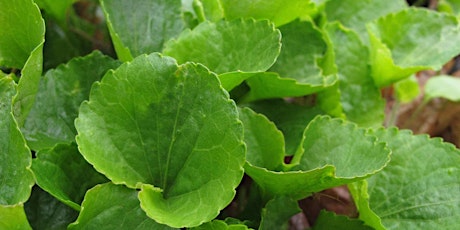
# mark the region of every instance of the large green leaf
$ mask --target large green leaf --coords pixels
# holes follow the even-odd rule
[[[69,224],[76,220],[78,216],[78,212],[56,199],[52,196],[35,185],[32,191],[31,197],[24,205],[25,212],[28,220],[30,224],[34,230],[47,230],[51,229],[55,230],[66,229]]]
[[[104,11],[112,40],[119,59],[123,61],[128,61],[141,54],[147,54],[161,51],[165,42],[179,34],[185,27],[181,14],[181,2],[165,0],[157,1],[144,0],[130,1],[119,1],[101,0],[101,5]]]
[[[221,3],[224,10],[224,14],[226,19],[230,20],[238,18],[247,18],[252,17],[258,19],[268,19],[274,22],[276,26],[280,26],[294,20],[295,19],[306,14],[306,12],[310,6],[310,0],[292,0],[288,2],[280,0],[265,1],[263,0],[220,0]]]
[[[34,178],[30,168],[32,159],[30,151],[26,144],[25,140],[19,129],[18,125],[12,113],[12,99],[16,92],[16,86],[14,82],[10,77],[7,76],[0,79],[0,153],[0,205],[14,205],[22,203],[26,201],[30,195],[31,188],[34,183]]]
[[[70,225],[68,229],[134,229],[138,230],[145,229],[161,229],[165,230],[174,229],[157,223],[151,219],[149,219],[141,209],[137,197],[137,191],[125,187],[121,185],[116,185],[109,183],[106,184],[98,185],[88,191],[82,204],[82,210],[76,221]]]
[[[459,187],[460,171],[460,151],[450,144],[444,143],[439,139],[429,139],[427,135],[412,135],[408,130],[400,131],[392,127],[391,129],[379,129],[372,132],[381,140],[387,142],[393,153],[391,161],[385,169],[368,179],[369,208],[378,215],[386,229],[458,229],[460,225],[459,219],[460,215],[460,191]]]
[[[326,1],[324,10],[327,16],[328,22],[338,21],[345,26],[354,30],[364,43],[368,44],[369,37],[366,30],[366,24],[390,13],[394,13],[408,7],[406,1],[402,0],[388,0],[384,1],[378,0],[362,0],[358,1],[354,0],[334,0],[332,1]]]
[[[174,39],[167,43],[163,53],[175,57],[180,64],[189,61],[197,62],[205,65],[214,72],[219,73],[233,72],[236,71],[251,72],[266,71],[274,63],[280,51],[281,43],[281,34],[268,20],[256,21],[253,19],[240,19],[231,21],[221,21],[214,23],[207,21],[200,24],[192,30],[186,30],[176,39]]]
[[[248,144],[247,157],[248,162],[245,167],[246,173],[260,185],[264,193],[269,197],[275,195],[284,195],[299,199],[311,194],[325,189],[365,178],[381,170],[388,163],[390,152],[383,143],[377,142],[375,137],[366,134],[365,129],[360,129],[351,123],[347,123],[339,119],[334,119],[324,116],[319,116],[309,123],[304,132],[302,143],[290,164],[284,164],[277,150],[271,151],[260,148],[256,148],[252,146],[270,145],[274,142],[279,142],[274,126],[266,124],[268,120],[245,109],[241,111],[247,117],[252,118],[250,126],[245,123],[245,140]],[[273,162],[279,159],[278,165],[283,166],[281,170],[273,167],[274,163],[267,160],[272,158]],[[257,126],[253,124],[257,122],[262,123]],[[247,130],[255,127],[259,130]],[[243,117],[243,122],[248,119]]]
[[[262,214],[261,222],[258,230],[269,230],[288,229],[288,222],[291,217],[296,214],[302,211],[299,207],[296,200],[294,200],[288,197],[276,197],[268,202],[263,209],[261,214]]]
[[[33,160],[32,169],[35,175],[37,183],[40,187],[64,203],[78,211],[80,210],[80,204],[87,190],[97,184],[108,181],[105,177],[95,171],[93,167],[86,162],[78,151],[77,147],[74,143],[70,145],[58,145],[51,149],[43,150],[36,153],[37,157]]]
[[[242,128],[234,102],[230,100],[228,94],[221,88],[217,77],[202,65],[190,63],[178,66],[174,59],[154,53],[148,56],[143,55],[121,66],[115,71],[109,71],[100,83],[95,84],[92,89],[89,102],[84,102],[80,108],[80,113],[75,123],[78,133],[76,139],[80,150],[86,159],[116,184],[122,183],[133,188],[142,188],[140,198],[143,209],[156,221],[176,227],[195,226],[213,219],[232,199],[235,193],[234,189],[242,179],[245,150],[242,140]]]
[[[282,47],[280,55],[270,70],[277,73],[265,73],[249,78],[247,82],[251,90],[245,99],[247,101],[269,98],[293,97],[311,94],[320,91],[334,83],[337,77],[328,73],[324,68],[328,59],[326,58],[327,52],[327,44],[321,31],[310,21],[301,21],[297,20],[279,28],[282,34]]]
[[[12,206],[6,206],[0,205],[0,229],[17,230],[25,230],[32,229],[29,224],[22,204],[18,205]]]
[[[362,221],[354,219],[351,219],[345,216],[336,215],[335,213],[322,210],[319,215],[315,222],[315,224],[312,230],[335,229],[342,229],[365,230],[371,230],[374,229],[366,225],[364,225]]]
[[[424,90],[425,94],[424,101],[428,101],[438,97],[444,98],[452,101],[456,101],[456,102],[460,101],[460,79],[450,76],[444,75],[433,77],[427,80]]]
[[[50,148],[59,143],[69,143],[74,142],[76,133],[73,123],[78,114],[78,109],[82,101],[88,98],[90,89],[93,82],[100,80],[107,70],[118,67],[119,63],[111,58],[103,55],[99,52],[95,52],[85,57],[72,59],[72,61],[55,69],[48,71],[40,83],[38,92],[30,114],[27,118],[22,130],[28,142],[30,148],[37,151],[43,149]]]
[[[460,46],[457,42],[460,38],[460,29],[458,21],[454,16],[420,8],[411,8],[397,13],[387,15],[368,25],[368,31],[370,35],[372,76],[378,86],[385,86],[407,77],[420,70],[427,69],[440,69],[442,65],[460,53]]]
[[[321,95],[319,98],[320,103],[335,103],[335,99],[331,101],[332,96],[340,98],[339,104],[347,119],[354,122],[363,127],[378,126],[382,124],[384,116],[384,108],[385,104],[381,96],[380,91],[376,86],[371,76],[370,66],[368,65],[369,55],[367,47],[363,45],[358,36],[353,31],[346,29],[337,23],[327,25],[325,29],[328,34],[336,56],[335,62],[337,66],[339,79],[338,83],[338,90],[334,87],[323,91],[324,94],[334,94],[332,95]]]

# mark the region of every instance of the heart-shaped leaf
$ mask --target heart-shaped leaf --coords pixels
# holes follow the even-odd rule
[[[96,83],[92,88],[89,101],[82,104],[79,116],[75,122],[78,134],[76,139],[82,154],[95,168],[117,184],[123,183],[132,188],[142,188],[140,195],[141,205],[150,217],[161,223],[176,227],[195,226],[211,220],[231,201],[235,194],[234,190],[242,178],[245,150],[242,140],[242,126],[238,119],[236,107],[227,94],[221,87],[217,77],[202,65],[189,63],[178,66],[174,59],[154,53],[148,56],[143,55],[121,66],[117,70],[108,72],[100,83]]]

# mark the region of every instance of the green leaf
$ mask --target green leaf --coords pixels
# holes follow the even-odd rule
[[[142,188],[140,195],[141,205],[150,217],[161,223],[176,227],[197,226],[214,218],[232,199],[235,194],[234,190],[242,178],[245,150],[242,140],[242,126],[238,119],[236,107],[227,94],[221,87],[217,77],[202,65],[190,63],[178,66],[174,59],[154,53],[148,56],[143,55],[121,66],[115,71],[109,71],[100,82],[93,86],[89,101],[82,104],[79,116],[75,122],[78,133],[76,138],[80,151],[91,164],[116,184],[122,183],[133,188]]]
[[[130,61],[135,57],[144,54],[161,51],[165,42],[179,34],[185,27],[181,14],[181,2],[164,0],[160,1],[141,0],[132,2],[120,1],[114,1],[100,0],[106,18],[108,27],[119,59],[123,61]],[[132,28],[135,24],[135,29]]]
[[[27,118],[22,130],[31,148],[36,151],[52,147],[60,143],[68,144],[74,142],[76,133],[73,123],[78,114],[78,109],[81,103],[88,98],[90,89],[93,82],[100,80],[107,70],[118,67],[119,63],[111,58],[103,55],[99,52],[94,52],[88,56],[76,58],[64,65],[60,65],[58,68],[48,71],[40,83],[38,92],[30,114]]]
[[[460,84],[460,79],[451,76],[443,75],[430,78],[426,83],[424,90],[425,92],[425,96],[424,101],[428,101],[438,97],[447,99],[448,100],[457,102],[460,101],[460,90],[459,92]]]
[[[262,211],[262,217],[260,225],[258,230],[269,230],[274,229],[272,230],[283,229],[288,229],[288,222],[291,217],[296,214],[302,211],[299,207],[296,200],[294,200],[288,197],[276,197],[269,201],[265,206]]]
[[[337,79],[336,75],[325,76],[325,77],[321,79],[321,82],[311,83],[300,83],[294,79],[288,78],[280,77],[278,73],[272,72],[265,72],[261,73],[257,73],[253,76],[247,79],[247,83],[251,90],[249,92],[241,101],[247,102],[264,99],[268,99],[290,97],[299,97],[312,94],[321,91],[335,83]]]
[[[66,205],[62,203],[46,192],[39,188],[40,187],[35,186],[32,191],[30,199],[24,204],[24,208],[29,222],[33,229],[38,230],[44,230],[53,229],[57,230],[62,229],[62,230],[66,229],[69,224],[77,219],[78,212]]]
[[[13,68],[22,69],[34,50],[43,43],[45,28],[43,19],[41,17],[40,11],[37,5],[31,0],[20,0],[12,2],[8,0],[0,0],[0,9],[2,9],[2,14],[0,14],[0,23],[2,27],[0,34],[0,66],[12,67]]]
[[[228,224],[224,221],[220,220],[213,220],[213,221],[205,223],[197,227],[193,228],[190,229],[194,230],[248,230],[249,228],[243,224]]]
[[[345,216],[337,215],[335,213],[326,211],[322,209],[316,221],[314,227],[312,228],[313,230],[332,229],[342,229],[365,230],[370,230],[374,229],[368,226],[364,225],[362,221],[354,219],[351,219]]]
[[[244,125],[244,139],[247,149],[247,155],[246,160],[256,165],[262,165],[268,169],[274,171],[282,169],[285,154],[284,145],[284,136],[277,128],[274,123],[268,120],[264,115],[255,113],[250,108],[244,108],[239,111],[239,117]],[[269,154],[263,154],[265,153],[271,153]]]
[[[295,97],[316,93],[333,84],[336,80],[336,75],[327,73],[324,66],[327,61],[327,46],[322,33],[311,21],[301,21],[297,20],[279,28],[282,34],[282,41],[283,45],[279,56],[277,60],[270,70],[276,73],[262,73],[247,80],[247,83],[251,89],[250,93],[243,99],[247,101],[270,98]],[[307,37],[309,42],[304,42]]]
[[[0,229],[17,230],[21,230],[32,229],[29,224],[26,217],[22,203],[18,205],[10,206],[6,206],[0,205]]]
[[[368,185],[367,180],[363,180],[347,184],[356,206],[359,213],[359,219],[363,220],[365,224],[372,227],[377,230],[385,230],[382,224],[382,222],[379,216],[373,212],[369,206],[369,202]]]
[[[458,21],[454,16],[420,8],[412,8],[393,14],[387,15],[368,25],[368,31],[370,35],[372,76],[378,86],[385,86],[408,77],[412,74],[420,70],[427,69],[439,69],[448,61],[460,52],[460,47],[456,42],[460,37],[460,29]]]
[[[282,77],[295,79],[300,83],[306,83],[314,85],[323,84],[324,80],[323,71],[321,67],[321,58],[325,56],[327,48],[327,44],[321,31],[316,27],[312,21],[301,21],[297,20],[279,28],[282,35],[282,47],[281,52],[276,62],[270,70],[279,73]],[[309,42],[305,42],[307,38]]]
[[[224,13],[221,1],[209,0],[200,0],[203,6],[204,14],[207,20],[214,22],[216,22],[223,18],[224,17]]]
[[[25,140],[19,129],[18,125],[12,113],[12,99],[16,91],[14,81],[8,76],[0,79],[0,150],[0,205],[14,205],[23,203],[29,198],[31,189],[34,183],[34,178],[30,169],[31,163],[31,154],[29,149],[26,145]]]
[[[68,229],[134,229],[138,230],[145,229],[161,229],[165,230],[170,229],[174,229],[167,226],[158,224],[153,220],[148,218],[139,206],[139,201],[137,198],[137,191],[135,190],[129,189],[121,185],[116,185],[109,183],[106,184],[98,185],[88,191],[82,204],[82,210],[76,221],[70,225]]]
[[[70,145],[58,145],[51,149],[40,151],[36,153],[37,157],[33,160],[32,169],[35,175],[37,183],[40,187],[67,205],[78,211],[80,210],[80,204],[87,190],[97,184],[108,181],[105,177],[95,171],[93,167],[87,163],[78,151],[77,147],[74,143]]]
[[[207,21],[200,24],[192,30],[186,30],[176,39],[174,39],[167,43],[163,53],[174,57],[180,64],[190,61],[197,62],[203,64],[209,68],[214,72],[221,74],[222,73],[238,71],[247,72],[262,72],[267,70],[275,61],[280,51],[281,43],[281,35],[279,31],[274,28],[273,24],[266,20],[260,21],[256,21],[253,19],[241,19],[230,21],[219,21],[215,23]]]
[[[360,40],[356,33],[351,30],[345,28],[336,22],[332,24],[327,24],[325,27],[332,45],[336,58],[335,62],[337,66],[339,80],[338,81],[338,88],[334,87],[321,92],[328,95],[322,95],[319,99],[320,103],[331,103],[331,97],[340,99],[339,103],[340,109],[345,115],[347,119],[363,127],[379,126],[383,123],[384,115],[384,109],[385,103],[381,96],[380,90],[375,85],[372,79],[369,64],[368,66],[369,54],[367,48]],[[332,111],[337,110],[336,106]]]
[[[247,157],[248,161],[245,167],[246,173],[260,185],[264,193],[269,196],[278,195],[284,195],[299,199],[307,196],[314,192],[337,186],[359,180],[370,176],[378,172],[388,163],[390,151],[385,147],[384,143],[377,142],[375,137],[366,134],[365,130],[358,128],[353,124],[344,122],[343,120],[330,118],[325,116],[317,116],[307,127],[304,132],[302,143],[290,164],[285,166],[283,171],[272,171],[264,165],[256,164],[266,162],[251,162],[248,160],[256,158],[249,155],[252,154],[261,155],[266,158],[273,156],[277,157],[276,152],[255,152],[248,148]],[[259,130],[259,135],[269,131],[265,130]],[[275,141],[272,136],[267,142]],[[267,122],[260,119],[259,122]]]
[[[44,40],[45,29],[45,25],[40,13],[38,6],[31,0],[23,0],[15,1],[12,5],[11,1],[4,0],[0,0],[0,9],[3,9],[0,19],[0,23],[2,27],[0,34],[0,66],[12,67],[13,68],[22,69],[22,73],[18,88],[18,93],[14,100],[14,114],[20,127],[21,127],[33,103],[42,69],[42,52]]]
[[[360,38],[363,43],[368,44],[369,37],[366,30],[366,24],[386,15],[390,13],[393,13],[407,8],[407,3],[403,0],[389,0],[385,1],[375,0],[362,0],[358,1],[352,0],[342,0],[338,1],[326,1],[324,10],[327,16],[329,22],[339,21],[343,25],[354,30]]]
[[[280,0],[265,1],[261,0],[220,0],[221,3],[224,10],[225,18],[229,20],[240,18],[247,18],[252,17],[256,19],[268,19],[274,22],[276,26],[280,26],[284,24],[288,23],[301,16],[305,15],[305,12],[310,8],[310,2],[305,0],[293,0],[288,2]]]
[[[253,110],[264,115],[276,124],[277,128],[283,133],[286,145],[285,150],[287,155],[294,155],[302,141],[304,131],[309,122],[314,119],[317,115],[324,114],[321,110],[316,107],[303,106],[289,103],[283,100],[268,100],[266,101],[260,101],[247,105]]]
[[[394,128],[389,129],[379,129],[372,132],[381,140],[387,142],[389,147],[392,151],[392,160],[384,170],[368,179],[369,208],[380,217],[384,226],[388,229],[456,229],[460,227],[459,219],[460,215],[460,193],[458,182],[460,175],[460,151],[450,144],[444,143],[439,138],[431,139],[426,135],[413,135],[407,130],[399,131]]]
[[[395,83],[394,86],[395,94],[396,98],[399,102],[406,103],[407,103],[415,99],[420,93],[419,84],[414,74],[410,77],[402,80]]]

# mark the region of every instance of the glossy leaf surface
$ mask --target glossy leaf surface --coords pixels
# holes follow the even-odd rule
[[[281,36],[278,30],[274,28],[273,24],[266,20],[256,21],[253,19],[239,19],[231,21],[219,21],[215,23],[207,21],[200,24],[192,30],[186,30],[180,34],[178,38],[174,39],[167,43],[163,53],[170,56],[174,57],[180,64],[188,61],[197,62],[203,64],[213,71],[220,74],[222,73],[238,71],[247,72],[251,72],[266,71],[275,61],[280,51],[281,43],[280,44]]]
[[[305,13],[310,6],[309,1],[297,0],[293,0],[286,4],[286,2],[281,0],[268,1],[260,0],[221,0],[222,7],[224,10],[225,17],[229,20],[240,18],[247,18],[252,17],[258,19],[268,19],[274,22],[276,26],[280,26],[289,22],[301,16],[305,15]]]
[[[95,84],[91,91],[90,100],[82,104],[76,126],[78,131],[77,142],[83,155],[96,169],[104,174],[115,183],[121,183],[133,188],[142,188],[140,195],[141,205],[148,215],[161,223],[166,223],[174,227],[195,226],[213,219],[232,199],[235,193],[234,189],[239,183],[243,175],[243,167],[245,156],[245,149],[242,140],[242,127],[233,101],[229,100],[228,94],[222,89],[215,75],[201,65],[190,63],[178,66],[174,59],[154,53],[148,56],[142,55],[132,62],[124,64],[115,71],[108,72],[100,83]]]
[[[62,202],[76,210],[79,211],[81,202],[87,190],[96,185],[97,184],[106,182],[107,180],[104,176],[95,171],[93,167],[86,162],[78,151],[76,144],[63,145],[58,145],[51,149],[43,150],[36,153],[37,157],[33,159],[32,168],[36,178],[37,184],[42,188]]]
[[[460,46],[456,42],[460,37],[460,29],[458,21],[454,16],[440,13],[423,9],[411,8],[383,17],[368,25],[368,30],[370,35],[372,75],[375,81],[378,86],[385,86],[407,77],[416,72],[423,69],[440,69],[442,65],[460,53]]]
[[[112,40],[119,59],[123,61],[128,61],[142,54],[148,54],[161,51],[165,42],[179,34],[185,27],[181,14],[181,2],[164,0],[158,1],[142,0],[134,2],[102,0],[101,5],[104,11]],[[133,30],[133,25],[137,26]]]

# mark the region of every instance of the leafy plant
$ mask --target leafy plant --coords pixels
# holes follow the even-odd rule
[[[460,228],[460,152],[451,143],[391,127],[382,127],[385,116],[385,101],[381,94],[382,88],[390,86],[395,88],[395,97],[402,102],[411,101],[420,91],[412,75],[427,68],[437,70],[460,52],[460,21],[455,15],[410,6],[404,1],[351,0],[239,1],[222,0],[148,1],[101,1],[0,0],[0,68],[0,229],[181,229],[287,229],[289,219],[302,212],[298,202],[325,190],[346,185],[358,212],[353,218],[322,210],[311,228],[316,229],[454,229]],[[449,76],[431,78],[426,86],[425,103],[438,96],[458,102],[458,80]],[[454,12],[456,1],[443,1],[439,9]]]

